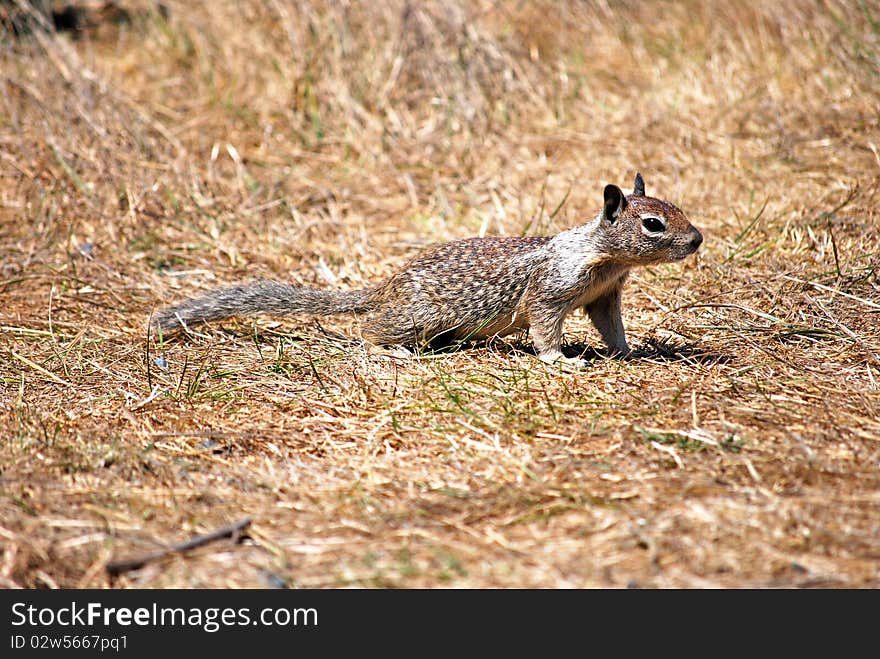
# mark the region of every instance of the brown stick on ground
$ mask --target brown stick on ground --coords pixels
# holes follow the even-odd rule
[[[172,553],[184,552],[227,537],[236,537],[246,528],[250,525],[252,520],[248,517],[209,533],[197,536],[189,540],[169,546],[169,547],[138,558],[110,562],[106,566],[107,573],[112,577],[133,570],[138,569],[149,563],[160,559]]]

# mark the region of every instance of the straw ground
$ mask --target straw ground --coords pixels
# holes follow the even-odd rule
[[[5,587],[449,586],[876,587],[880,584],[880,186],[880,9],[875,2],[476,2],[166,1],[162,12],[149,2],[118,2],[125,12],[59,35],[46,30],[37,16],[3,34],[0,61],[0,583]],[[410,358],[362,343],[356,319],[258,318],[215,323],[175,339],[147,337],[146,318],[159,307],[219,285],[264,276],[325,287],[354,288],[375,282],[427,244],[480,234],[547,234],[578,224],[597,212],[605,183],[628,184],[639,169],[650,192],[681,205],[707,238],[697,258],[637,272],[627,287],[624,317],[636,357],[606,360],[590,324],[579,316],[566,323],[567,349],[593,358],[592,369],[568,373],[536,361],[527,336]],[[253,520],[240,542],[213,542],[111,578],[106,563],[146,554],[247,517]]]

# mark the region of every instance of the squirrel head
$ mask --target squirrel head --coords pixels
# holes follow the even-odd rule
[[[600,222],[603,229],[605,248],[618,256],[630,258],[635,266],[680,260],[696,252],[703,240],[702,234],[689,221],[682,210],[671,203],[645,195],[644,178],[637,172],[632,195],[625,195],[618,186],[609,183],[604,190],[604,207],[601,214]]]

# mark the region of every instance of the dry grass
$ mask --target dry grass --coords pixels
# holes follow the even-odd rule
[[[81,35],[3,35],[0,57],[0,587],[437,586],[880,587],[880,9],[876,2],[621,2],[311,1],[172,2],[166,21],[145,2],[132,2],[129,22],[97,24]],[[407,359],[362,345],[355,321],[241,320],[216,324],[187,339],[148,343],[144,323],[152,309],[222,283],[265,276],[350,288],[374,281],[425,244],[481,233],[549,233],[577,224],[596,211],[605,182],[627,185],[638,168],[650,192],[679,203],[707,236],[698,259],[641,272],[629,284],[624,321],[642,356],[628,361],[597,359],[587,373],[563,373],[540,364],[515,342],[472,346],[454,353]],[[103,566],[247,517],[254,522],[243,545],[213,544],[110,581]],[[599,339],[587,322],[577,317],[565,327],[572,348],[593,348]]]

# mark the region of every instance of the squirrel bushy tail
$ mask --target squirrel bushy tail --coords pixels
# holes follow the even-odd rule
[[[254,315],[263,314],[280,316],[298,313],[325,316],[347,313],[361,313],[368,310],[369,289],[349,291],[331,291],[287,284],[271,280],[257,280],[252,282],[216,290],[165,309],[153,316],[152,323],[163,331],[167,331],[204,322],[224,319],[238,315]]]

